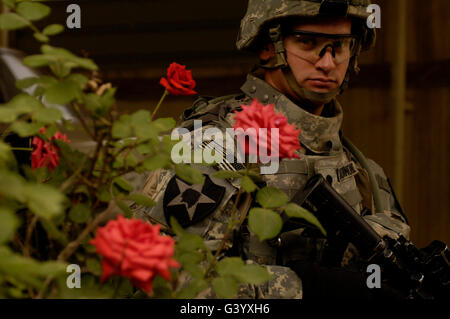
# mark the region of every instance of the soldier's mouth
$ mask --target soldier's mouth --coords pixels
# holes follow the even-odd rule
[[[319,89],[332,89],[336,88],[337,83],[338,82],[332,79],[322,78],[313,78],[307,80],[308,84],[313,87]]]

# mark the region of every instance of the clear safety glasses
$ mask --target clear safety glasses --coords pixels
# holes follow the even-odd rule
[[[329,51],[332,54],[335,64],[341,64],[345,62],[354,55],[357,48],[357,40],[355,36],[350,34],[327,34],[305,31],[294,30],[286,37],[285,46],[286,51],[300,58],[315,64]]]

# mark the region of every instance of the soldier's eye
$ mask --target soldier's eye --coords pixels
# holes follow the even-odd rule
[[[317,44],[317,39],[313,37],[301,35],[296,35],[296,41],[301,45],[306,48],[316,46]]]

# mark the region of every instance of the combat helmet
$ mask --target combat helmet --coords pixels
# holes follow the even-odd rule
[[[236,44],[239,50],[248,50],[253,51],[261,48],[265,41],[271,41],[275,46],[276,55],[272,61],[263,67],[268,68],[282,68],[291,87],[298,95],[310,101],[328,101],[343,91],[347,86],[349,79],[350,71],[358,72],[358,57],[361,51],[368,50],[374,45],[376,37],[375,29],[369,28],[366,22],[370,15],[366,8],[371,4],[371,0],[249,0],[247,13],[242,20],[240,30]],[[284,20],[295,18],[311,18],[324,16],[349,17],[355,22],[351,30],[357,38],[357,42],[344,83],[337,91],[326,94],[313,92],[299,87],[286,61],[285,53],[282,38],[281,26]]]

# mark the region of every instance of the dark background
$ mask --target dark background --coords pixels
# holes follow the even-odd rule
[[[71,2],[81,5],[82,28],[67,31],[52,39],[52,45],[65,47],[78,54],[86,54],[100,65],[104,79],[118,86],[118,106],[122,112],[130,112],[140,108],[153,109],[164,89],[157,83],[170,63],[174,61],[188,66],[197,81],[197,90],[201,95],[218,96],[236,93],[255,60],[251,55],[237,52],[235,42],[240,21],[246,10],[247,0],[214,1],[208,0],[180,1],[145,0],[111,1],[90,0],[86,1],[47,1],[53,9],[52,15],[43,24],[57,23],[64,24],[68,15],[66,8]],[[399,192],[402,205],[412,227],[412,239],[420,247],[427,245],[434,238],[450,243],[449,218],[450,200],[449,183],[450,135],[448,127],[450,120],[450,41],[448,41],[450,0],[407,0],[407,73],[405,123],[404,163],[401,168],[403,188]],[[398,18],[394,0],[374,1],[382,7],[382,27],[379,31],[376,49],[360,57],[361,73],[351,81],[350,88],[340,99],[344,107],[344,132],[365,154],[383,166],[388,176],[394,176],[394,141],[395,128],[392,102],[391,73],[400,35],[395,30],[394,24]],[[158,116],[172,116],[176,118],[194,101],[195,97],[173,97],[169,96]],[[38,46],[31,33],[21,31],[10,34],[9,46],[30,53],[38,52]]]

